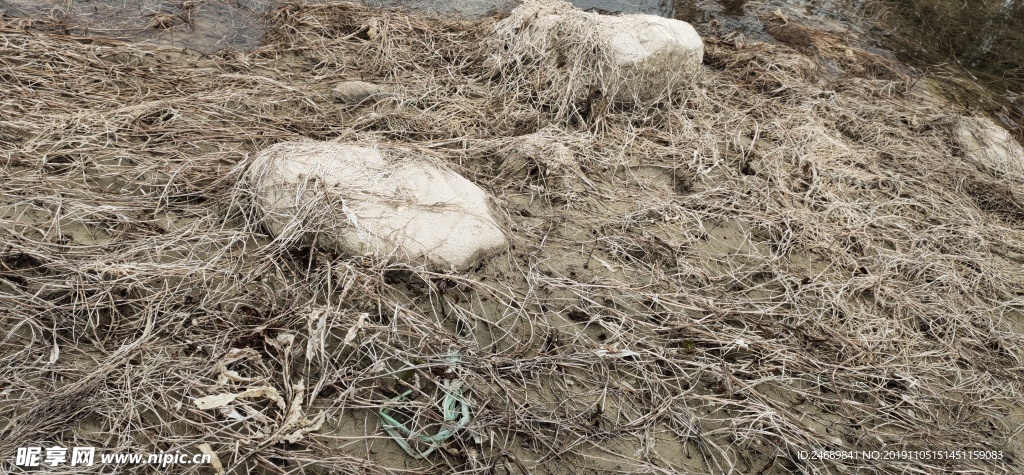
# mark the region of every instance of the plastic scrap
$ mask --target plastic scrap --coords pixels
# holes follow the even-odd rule
[[[462,381],[450,382],[446,380],[444,386],[446,390],[442,405],[443,409],[445,426],[436,435],[416,434],[405,425],[390,415],[386,407],[379,409],[379,416],[383,423],[383,428],[399,445],[406,453],[416,459],[422,459],[429,455],[454,435],[454,433],[466,426],[471,420],[469,405],[462,397]],[[421,451],[411,446],[409,442],[410,439],[430,445],[426,450]],[[408,390],[392,399],[391,402],[400,402],[409,396],[414,390]]]

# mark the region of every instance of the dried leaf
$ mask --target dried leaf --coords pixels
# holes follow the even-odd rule
[[[313,312],[309,315],[309,320],[308,324],[309,332],[309,336],[306,347],[306,357],[307,361],[313,361],[315,356],[321,356],[325,353],[324,344],[324,336],[326,332],[326,322],[327,312],[321,309]]]
[[[204,410],[222,407],[234,401],[238,396],[234,394],[221,394],[217,395],[211,395],[196,399],[195,404],[200,410]]]
[[[619,358],[638,355],[639,353],[631,350],[625,349],[621,349],[609,346],[603,346],[593,351],[597,355],[603,357]]]
[[[213,450],[211,445],[207,443],[202,443],[197,446],[201,453],[209,455],[211,459],[211,466],[215,471],[217,475],[223,475],[225,471],[222,464],[217,455]]]
[[[49,364],[53,364],[58,360],[60,353],[59,347],[55,341],[49,358]]]
[[[233,370],[224,370],[219,374],[218,379],[218,384],[224,384],[228,382],[249,382],[254,379],[240,376],[238,372]]]
[[[307,420],[303,420],[304,426],[282,437],[280,440],[288,443],[293,443],[297,442],[303,438],[305,434],[317,431],[321,428],[325,420],[325,413],[320,413],[311,421]]]
[[[353,343],[357,336],[359,331],[366,325],[366,321],[369,315],[366,313],[361,313],[358,318],[356,323],[349,329],[342,343],[343,347]]]
[[[207,396],[201,398],[195,399],[195,403],[198,408],[202,410],[217,408],[225,406],[237,399],[242,398],[264,397],[273,401],[277,404],[280,409],[284,410],[286,406],[285,402],[276,389],[268,386],[252,388],[240,393],[234,394],[227,393]]]

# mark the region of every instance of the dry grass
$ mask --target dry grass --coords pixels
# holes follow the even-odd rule
[[[7,472],[17,446],[92,445],[104,452],[194,451],[209,443],[228,473],[945,473],[1014,473],[1021,457],[1024,228],[1020,227],[1024,176],[989,177],[957,154],[950,108],[925,101],[880,58],[842,55],[834,37],[812,51],[707,36],[706,69],[698,87],[679,93],[671,107],[606,112],[599,122],[564,123],[524,90],[514,95],[482,74],[492,21],[455,22],[329,3],[275,9],[267,45],[253,52],[203,55],[31,32],[0,22],[0,160],[0,363],[0,453]],[[433,150],[494,195],[508,222],[513,248],[464,274],[443,274],[310,248],[281,247],[248,220],[232,196],[234,164],[272,143],[299,138],[390,141]],[[442,388],[461,380],[472,409],[472,423],[423,461],[412,460],[384,434],[376,414],[382,408],[432,434],[440,430]],[[799,451],[842,450],[999,450],[1002,460],[800,460]],[[334,104],[329,90],[343,78],[394,84],[396,95],[375,105]],[[247,391],[248,396],[216,409],[199,409],[196,398]],[[170,473],[207,473],[211,469],[177,466]],[[408,401],[391,400],[412,388]]]

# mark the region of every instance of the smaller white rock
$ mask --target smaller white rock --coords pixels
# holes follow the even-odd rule
[[[702,66],[704,48],[702,39],[691,25],[682,21],[651,15],[598,16],[598,34],[607,37],[608,50],[604,53],[607,63],[601,68],[602,84],[617,101],[647,100],[661,96],[689,81]]]
[[[434,268],[463,270],[470,267],[480,258],[508,247],[505,235],[491,214],[486,192],[436,160],[403,148],[382,145],[367,147],[328,142],[287,142],[275,145],[257,154],[248,167],[243,181],[255,197],[256,212],[270,232],[285,243],[309,242],[314,235],[318,244],[356,255],[372,254],[380,258],[413,263],[424,260]]]
[[[333,89],[331,94],[332,98],[335,102],[353,103],[360,103],[370,98],[378,99],[386,96],[390,94],[390,90],[383,86],[362,81],[345,81],[337,84]]]
[[[1001,176],[1010,175],[1024,176],[1024,148],[1014,139],[1010,133],[988,118],[962,116],[956,126],[958,137],[966,158],[987,171]]]

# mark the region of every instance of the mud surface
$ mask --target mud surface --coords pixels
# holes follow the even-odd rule
[[[127,2],[119,0],[0,0],[0,15],[25,19],[23,24],[75,34],[124,39],[159,46],[191,48],[204,54],[226,49],[247,50],[262,44],[266,30],[267,16],[275,6],[285,3],[273,0],[198,0],[188,1],[142,0]],[[363,4],[373,7],[403,8],[434,15],[474,18],[509,9],[519,2],[511,0],[476,1],[472,0],[364,0]],[[639,0],[619,2],[606,0],[576,0],[575,4],[583,8],[596,8],[612,12],[645,13],[669,16],[673,12],[670,0]]]

